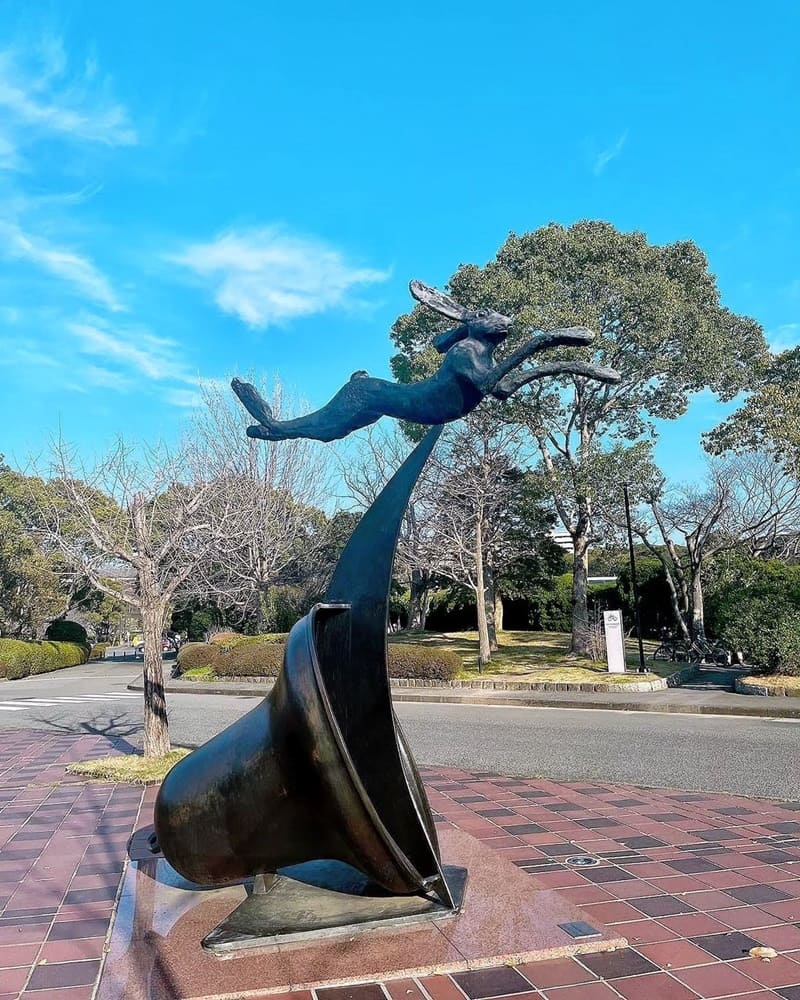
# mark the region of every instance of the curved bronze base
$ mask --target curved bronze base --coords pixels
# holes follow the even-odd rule
[[[453,908],[453,899],[443,874],[433,820],[413,758],[392,710],[386,662],[387,606],[393,556],[400,523],[410,492],[442,429],[434,428],[418,445],[361,520],[340,559],[323,604],[318,605],[290,631],[282,671],[267,699],[175,766],[163,782],[156,802],[155,825],[163,855],[182,876],[201,884],[221,884],[321,858],[348,863],[391,894],[433,894],[444,907]]]

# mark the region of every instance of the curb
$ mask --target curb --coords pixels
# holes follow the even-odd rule
[[[740,678],[735,678],[735,691],[742,694],[766,697],[791,698],[800,698],[800,693],[795,689],[788,689],[784,687],[763,684],[749,683]]]
[[[460,694],[455,691],[442,693],[442,689],[424,688],[415,691],[393,687],[392,692],[393,700],[398,702],[467,705],[498,707],[531,707],[561,709],[584,709],[608,711],[698,715],[720,715],[763,718],[800,719],[800,698],[797,705],[786,705],[787,699],[760,700],[758,705],[727,705],[678,702],[654,702],[647,699],[603,701],[526,696],[524,692],[510,692],[504,697],[501,691],[493,695],[489,693]],[[221,685],[207,684],[200,682],[183,682],[181,686],[166,684],[165,689],[168,694],[219,695],[245,697],[264,697],[271,689],[274,681],[269,683],[258,682]],[[143,691],[143,684],[138,679],[126,686],[128,690]]]

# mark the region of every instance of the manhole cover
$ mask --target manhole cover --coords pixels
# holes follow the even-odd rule
[[[592,856],[584,855],[569,856],[565,860],[565,864],[574,867],[593,867],[600,864],[600,859]]]

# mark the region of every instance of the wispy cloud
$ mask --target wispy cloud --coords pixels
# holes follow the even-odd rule
[[[78,351],[84,355],[103,359],[106,363],[115,362],[125,375],[142,377],[154,381],[168,381],[191,382],[195,379],[181,358],[180,346],[176,341],[155,335],[141,328],[110,327],[105,321],[95,316],[88,320],[68,324],[68,329],[74,339]]]
[[[210,285],[216,302],[223,311],[234,315],[255,329],[297,318],[320,313],[346,304],[354,288],[387,280],[388,272],[356,265],[348,261],[341,251],[316,238],[293,235],[276,226],[225,231],[210,242],[190,244],[184,251],[170,257],[172,261],[187,268]]]
[[[766,331],[766,338],[771,350],[775,352],[781,352],[800,345],[800,322],[792,323],[783,324],[771,330]]]
[[[620,155],[626,142],[628,135],[628,130],[625,130],[612,145],[599,152],[595,157],[592,170],[595,175],[600,175],[611,161]]]
[[[108,279],[89,258],[65,247],[56,245],[42,237],[25,232],[17,223],[0,223],[0,250],[8,258],[25,260],[72,285],[80,294],[114,312],[120,311],[122,307]]]
[[[126,107],[110,97],[110,81],[98,79],[96,64],[86,61],[80,71],[70,73],[64,47],[59,39],[46,36],[33,49],[16,46],[0,51],[0,108],[3,112],[5,131],[0,149],[4,151],[0,161],[7,166],[20,166],[21,160],[18,147],[43,136],[60,135],[111,146],[136,144],[139,136],[129,121]]]

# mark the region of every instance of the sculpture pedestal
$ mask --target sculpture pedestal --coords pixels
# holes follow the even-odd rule
[[[162,858],[130,863],[126,872],[96,1000],[182,1000],[252,993],[260,995],[335,984],[379,981],[490,967],[613,949],[628,944],[619,934],[602,926],[555,890],[541,888],[537,880],[467,834],[448,826],[439,830],[445,867],[454,864],[469,870],[469,881],[461,912],[444,918],[425,919],[394,927],[389,922],[366,933],[351,933],[348,927],[322,933],[311,939],[212,954],[199,944],[249,898],[244,886],[236,885],[204,890],[182,879]],[[574,938],[563,925],[587,920],[598,934],[592,938]]]
[[[452,917],[461,906],[467,879],[466,868],[445,866],[445,876],[456,904],[456,910],[447,909],[436,899],[417,895],[399,896],[387,893],[361,873],[339,861],[309,862],[283,871],[275,876],[257,876],[252,892],[229,917],[203,939],[203,949],[219,955],[234,954],[243,949],[269,947],[301,942],[316,942],[344,935],[350,938],[356,934],[379,929],[401,928],[422,921]]]

